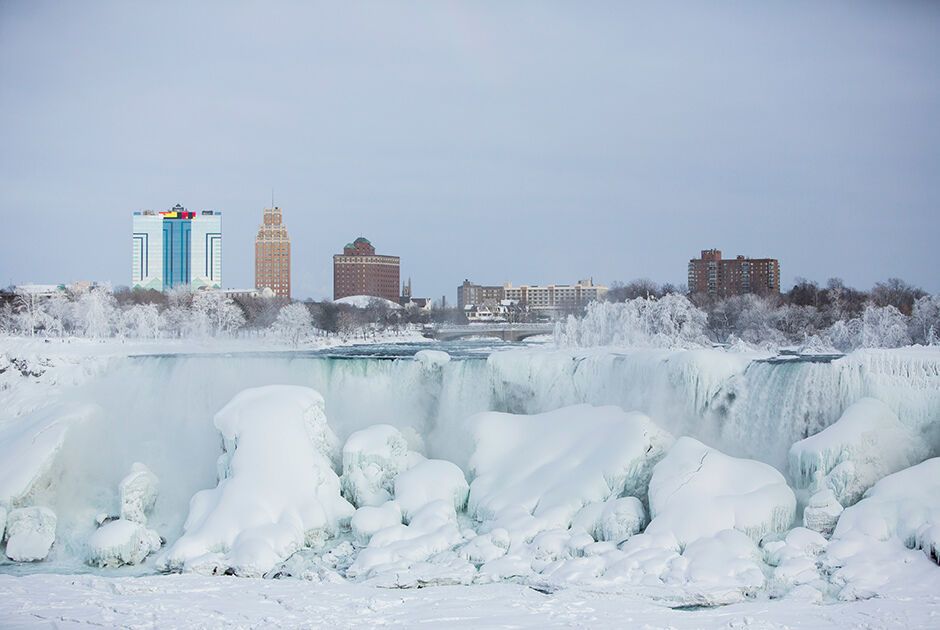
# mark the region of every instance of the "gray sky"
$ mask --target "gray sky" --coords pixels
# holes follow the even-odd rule
[[[537,2],[279,3],[35,2],[0,0],[0,284],[98,279],[129,285],[131,269],[131,212],[145,207],[223,210],[225,286],[253,285],[253,238],[273,186],[292,238],[294,297],[322,297],[331,294],[331,255],[358,235],[367,236],[381,253],[401,255],[403,277],[412,276],[416,295],[455,299],[455,287],[466,277],[482,283],[570,282],[587,275],[605,283],[641,277],[684,283],[687,260],[703,248],[780,258],[785,289],[800,275],[821,281],[835,275],[862,289],[893,275],[940,292],[940,2],[740,2],[718,3]]]

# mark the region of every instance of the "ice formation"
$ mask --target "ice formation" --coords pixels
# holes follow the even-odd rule
[[[134,463],[131,472],[120,482],[119,491],[121,504],[120,513],[120,518],[135,522],[143,525],[147,525],[147,515],[153,507],[156,500],[159,486],[157,477],[143,463]]]
[[[645,500],[647,486],[653,467],[671,442],[671,437],[641,413],[628,413],[617,407],[597,407],[578,405],[542,414],[526,416],[492,412],[480,414],[470,420],[475,446],[470,465],[475,478],[471,484],[468,511],[477,520],[499,526],[513,522],[510,531],[529,538],[539,531],[553,527],[568,527],[576,513],[586,505],[624,496],[635,496]]]
[[[355,432],[349,436],[342,450],[342,465],[343,473],[341,479],[343,494],[355,507],[381,505],[390,499],[394,491],[395,478],[403,471],[413,466],[424,457],[409,450],[407,441],[399,430],[390,425],[380,424]]]
[[[55,513],[48,508],[35,506],[11,510],[7,516],[6,531],[4,535],[6,539],[6,554],[9,559],[18,562],[31,562],[45,559],[49,552],[55,540],[57,519]]]
[[[446,352],[438,350],[421,350],[414,354],[414,359],[426,369],[443,368],[451,359],[450,355]]]
[[[224,438],[225,451],[220,458],[220,480],[217,488],[199,492],[192,499],[184,533],[160,560],[160,566],[169,570],[190,570],[216,573],[230,571],[240,575],[261,575],[304,546],[317,543],[338,532],[343,523],[347,525],[355,509],[340,495],[340,480],[330,465],[339,442],[327,423],[322,396],[312,389],[294,386],[268,386],[245,390],[235,396],[215,417],[215,424]]]
[[[17,504],[24,502],[35,489],[37,484],[48,475],[63,444],[70,426],[95,414],[97,407],[93,405],[53,405],[19,421],[0,424],[0,503]]]
[[[158,533],[135,521],[120,518],[105,523],[89,538],[87,562],[95,566],[111,568],[129,564],[140,564],[150,554],[160,549],[162,543]]]
[[[921,461],[926,455],[923,439],[900,423],[895,413],[884,402],[871,398],[863,398],[847,409],[837,421],[820,432],[794,444],[789,453],[790,474],[798,488],[814,491],[831,490],[840,506],[846,507],[856,503],[867,489],[881,478]]]
[[[678,439],[663,459],[655,466],[649,487],[649,501],[652,520],[646,530],[647,534],[661,534],[673,536],[681,548],[699,539],[713,536],[724,529],[735,529],[746,534],[755,542],[759,542],[765,535],[790,529],[795,517],[796,498],[783,477],[776,469],[761,462],[731,457],[688,437]]]
[[[809,529],[827,535],[831,534],[840,516],[844,509],[835,494],[831,489],[826,488],[813,494],[804,510],[803,517],[804,526]]]

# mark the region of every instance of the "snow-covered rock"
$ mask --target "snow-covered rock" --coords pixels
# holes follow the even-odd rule
[[[360,544],[367,545],[374,534],[380,530],[397,525],[402,524],[402,513],[398,503],[394,501],[390,501],[378,507],[365,506],[358,509],[353,515],[351,521],[351,529],[354,536]]]
[[[832,490],[842,507],[850,506],[859,500],[866,490],[881,478],[915,464],[927,456],[923,441],[899,421],[895,413],[884,402],[871,398],[863,398],[848,408],[836,422],[818,433],[794,444],[789,451],[790,475],[800,489],[808,488],[812,491],[826,489]]]
[[[159,560],[157,565],[166,570],[188,570],[214,573],[231,571],[239,575],[261,575],[302,547],[321,542],[347,525],[355,509],[340,494],[340,482],[330,463],[339,442],[327,423],[322,396],[312,389],[294,386],[269,386],[244,390],[235,396],[215,417],[215,424],[224,438],[224,454],[219,458],[220,480],[216,488],[199,492],[192,499],[183,534]]]
[[[57,520],[55,513],[51,509],[44,507],[28,507],[11,510],[7,518],[6,531],[6,554],[9,559],[18,562],[30,562],[42,560],[46,558],[55,540]]]
[[[781,474],[771,466],[757,461],[732,457],[688,437],[681,437],[654,469],[649,488],[649,500],[652,519],[645,533],[672,535],[681,548],[700,538],[710,537],[725,529],[735,529],[746,534],[756,543],[766,535],[789,529],[795,517],[796,497]]]
[[[492,412],[478,414],[470,419],[475,445],[470,465],[475,477],[471,485],[468,512],[479,521],[488,521],[516,532],[529,527],[528,538],[542,530],[557,527],[568,528],[577,512],[586,505],[628,495],[644,498],[654,464],[662,457],[672,438],[641,413],[628,413],[617,407],[605,406],[576,405],[541,414],[527,416]]]
[[[129,564],[139,564],[149,555],[161,547],[160,535],[138,522],[121,518],[104,524],[92,534],[88,542],[88,550],[87,563],[95,566],[111,568]]]
[[[394,488],[395,478],[403,471],[414,465],[423,458],[419,454],[409,450],[407,441],[400,431],[391,425],[379,424],[353,433],[349,436],[342,450],[342,461],[343,473],[341,481],[344,496],[355,506],[378,506],[391,499]]]
[[[395,501],[400,507],[405,522],[410,522],[416,513],[431,502],[441,500],[451,505],[455,512],[462,512],[466,506],[469,487],[461,469],[450,461],[430,459],[419,463],[412,468],[398,475],[394,484]]]
[[[0,503],[0,542],[1,544],[4,538],[9,510],[5,504]]]
[[[830,488],[826,488],[812,495],[803,513],[803,521],[805,528],[827,535],[831,534],[844,508],[839,502],[834,492]]]
[[[147,515],[153,507],[157,497],[159,485],[157,477],[143,464],[138,462],[133,464],[131,471],[119,484],[119,491],[121,503],[120,518],[146,525],[147,521]]]

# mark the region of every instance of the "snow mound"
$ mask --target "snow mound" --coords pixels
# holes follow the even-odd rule
[[[402,309],[401,305],[395,302],[379,297],[367,295],[357,295],[353,296],[349,296],[335,300],[334,303],[347,305],[359,308],[367,308],[376,305],[391,309]]]
[[[140,564],[149,555],[161,548],[161,540],[158,533],[137,522],[121,518],[106,523],[93,533],[88,542],[88,550],[87,563],[95,566],[112,568],[130,564]]]
[[[771,466],[752,460],[731,457],[688,437],[681,437],[654,469],[649,488],[649,501],[652,519],[645,533],[671,535],[682,548],[698,539],[713,536],[724,529],[734,529],[746,534],[755,542],[759,542],[765,535],[789,529],[795,517],[796,497],[781,474]]]
[[[369,427],[351,434],[344,445],[342,452],[343,474],[341,480],[343,495],[356,507],[381,505],[391,499],[394,487],[395,478],[403,471],[413,466],[424,457],[409,450],[407,441],[400,431],[391,425],[381,424]]]
[[[662,457],[672,438],[643,414],[626,412],[615,406],[575,405],[546,413],[528,416],[493,412],[480,413],[469,420],[475,445],[469,464],[475,477],[471,485],[468,512],[478,520],[505,527],[514,535],[529,539],[540,531],[554,527],[569,528],[575,514],[586,505],[628,495],[643,498],[655,463]]]
[[[789,451],[790,475],[800,489],[820,490],[829,488],[843,507],[856,503],[868,488],[885,476],[913,465],[926,457],[922,443],[912,431],[901,423],[895,413],[884,402],[871,398],[863,398],[848,408],[836,422],[818,433],[794,444]]]
[[[157,477],[143,463],[134,463],[130,473],[119,483],[119,491],[121,503],[120,518],[144,525],[147,525],[147,515],[154,506],[157,496],[159,484]]]
[[[859,503],[843,511],[833,534],[833,540],[844,540],[863,537],[881,541],[897,539],[910,549],[921,549],[932,561],[940,563],[940,485],[940,458],[934,458],[886,477],[873,486]]]
[[[94,414],[98,408],[94,405],[63,406],[54,405],[21,419],[3,423],[0,427],[0,501],[11,505],[23,502],[35,490],[35,486],[49,473],[63,444],[70,425],[83,420]]]
[[[415,514],[425,506],[440,499],[451,506],[455,512],[461,512],[466,507],[469,487],[461,469],[451,462],[444,460],[430,459],[421,462],[409,470],[402,473],[395,479],[395,500],[401,508],[402,514],[406,523],[410,522]]]
[[[419,563],[426,563],[434,557],[449,551],[464,540],[457,526],[457,519],[452,499],[428,502],[413,515],[408,525],[396,525],[379,530],[372,536],[368,546],[362,550],[347,571],[347,577],[366,579],[390,572],[396,574],[413,570]],[[443,577],[453,571],[444,570],[438,577]],[[428,566],[420,566],[419,571],[428,571]],[[438,559],[453,560],[449,555]],[[469,564],[463,560],[459,560],[462,565]]]
[[[46,507],[28,507],[11,510],[7,518],[6,531],[6,554],[9,559],[18,562],[30,562],[44,560],[49,552],[55,540],[56,527],[57,521],[55,513]]]
[[[322,396],[312,389],[298,386],[268,386],[244,390],[236,395],[215,417],[215,424],[224,438],[224,452],[219,461],[220,481],[216,488],[199,492],[192,498],[183,536],[157,561],[164,570],[183,570],[216,573],[229,571],[239,575],[259,576],[302,547],[318,543],[335,534],[349,521],[354,509],[340,494],[340,481],[330,464],[339,442],[327,423]]]
[[[358,509],[353,515],[351,521],[351,529],[354,536],[360,544],[367,545],[375,533],[382,529],[402,524],[402,512],[397,502],[390,501],[378,507],[365,506]]]
[[[582,531],[591,537],[591,542],[598,542],[609,541],[619,543],[640,532],[646,525],[648,521],[646,511],[639,499],[632,497],[612,498],[604,503],[592,503],[585,506],[573,517],[571,527],[574,532]]]
[[[420,350],[414,355],[414,359],[426,369],[441,368],[449,362],[451,358],[447,352],[435,350]]]

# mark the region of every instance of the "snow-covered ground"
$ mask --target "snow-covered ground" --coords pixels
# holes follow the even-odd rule
[[[684,629],[719,628],[789,629],[854,628],[936,628],[940,617],[940,592],[911,582],[879,598],[822,605],[790,599],[745,602],[716,608],[673,609],[629,590],[566,589],[548,594],[519,584],[432,587],[416,590],[390,590],[355,584],[312,584],[295,580],[267,580],[218,576],[176,575],[135,578],[113,578],[96,576],[32,575],[19,578],[0,574],[0,624],[5,628],[50,628],[67,629],[101,627],[166,628],[170,627],[231,628],[311,627],[334,628],[392,627],[453,628],[590,628]]]
[[[769,354],[712,349],[514,348],[479,358],[451,359],[441,345],[398,360],[327,357],[247,339],[222,343],[64,342],[0,339],[0,584],[0,625],[34,624],[177,625],[311,625],[554,626],[558,625],[711,627],[936,626],[940,618],[940,473],[940,351],[933,347],[858,351],[830,362],[768,362]]]

